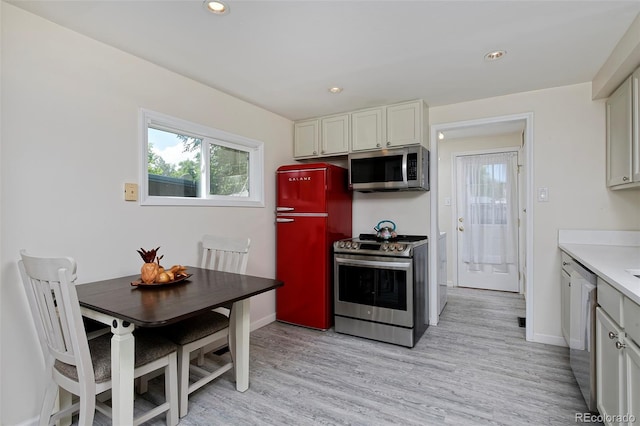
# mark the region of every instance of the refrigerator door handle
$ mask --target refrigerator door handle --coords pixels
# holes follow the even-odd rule
[[[276,218],[276,223],[287,223],[294,222],[294,219],[286,218]]]
[[[292,207],[277,207],[276,210],[277,212],[281,212],[292,211],[295,209]]]

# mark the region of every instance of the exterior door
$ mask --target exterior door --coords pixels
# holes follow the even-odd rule
[[[457,271],[457,286],[514,292],[519,292],[518,202],[517,151],[457,156],[455,164],[456,171]]]

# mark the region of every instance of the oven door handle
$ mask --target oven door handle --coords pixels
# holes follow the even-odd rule
[[[411,266],[411,262],[393,260],[381,261],[353,259],[347,259],[336,256],[335,259],[336,263],[341,264],[357,266],[361,266],[378,268],[383,269],[409,269]]]

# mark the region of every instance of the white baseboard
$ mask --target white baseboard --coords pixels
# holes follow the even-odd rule
[[[562,336],[548,335],[538,333],[534,333],[532,341],[534,342],[559,346],[567,347],[566,342]]]
[[[252,321],[250,325],[250,331],[253,331],[269,324],[276,321],[276,314],[274,313],[269,315],[268,315],[255,321]]]
[[[15,424],[14,426],[37,426],[39,423],[39,416],[37,416],[33,418],[20,423]]]

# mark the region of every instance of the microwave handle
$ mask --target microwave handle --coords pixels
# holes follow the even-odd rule
[[[408,152],[405,150],[403,153],[402,170],[403,182],[406,186],[408,183],[408,172],[407,168],[408,156]]]

